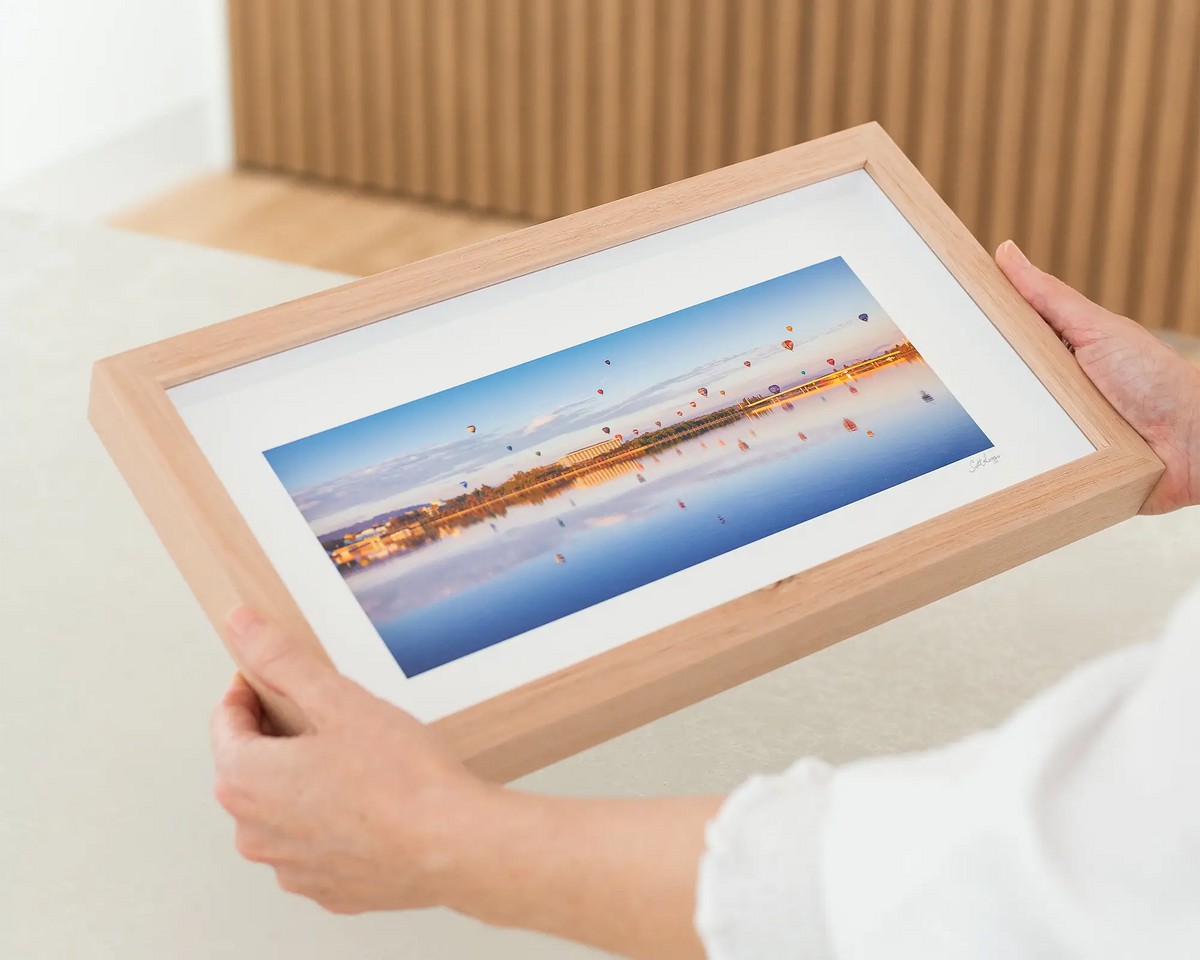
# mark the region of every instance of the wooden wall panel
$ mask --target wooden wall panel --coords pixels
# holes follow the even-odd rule
[[[1200,0],[229,0],[235,133],[238,163],[537,218],[552,217],[874,118],[880,121],[978,237],[990,247],[1011,235],[1040,263],[1113,308],[1153,326],[1200,334]]]

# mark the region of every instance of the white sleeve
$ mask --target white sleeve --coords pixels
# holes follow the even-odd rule
[[[712,960],[773,957],[849,960],[888,958],[1200,957],[1200,588],[1179,606],[1161,643],[1134,647],[1089,664],[1029,703],[1000,727],[931,753],[863,761],[831,771],[818,761],[804,760],[779,777],[755,778],[732,794],[708,829],[697,892],[697,929]]]

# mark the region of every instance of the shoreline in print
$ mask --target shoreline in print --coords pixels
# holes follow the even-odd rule
[[[401,668],[410,677],[990,448],[992,444],[841,258],[836,258],[264,452],[265,456]]]

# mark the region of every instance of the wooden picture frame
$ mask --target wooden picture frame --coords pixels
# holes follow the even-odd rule
[[[490,779],[509,780],[874,626],[1135,514],[1164,468],[1144,442],[1104,400],[1060,342],[877,123],[870,123],[222,323],[100,360],[93,372],[89,418],[214,626],[221,632],[226,614],[239,603],[252,606],[325,655],[320,643],[166,393],[172,387],[427,305],[856,170],[867,172],[1095,447],[1096,452],[714,608],[432,723],[466,765]],[[268,709],[286,731],[304,727],[295,706],[262,689]]]

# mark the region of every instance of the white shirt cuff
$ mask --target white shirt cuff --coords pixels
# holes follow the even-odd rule
[[[695,925],[710,960],[753,960],[784,957],[800,960],[826,960],[828,953],[820,885],[820,836],[828,798],[831,767],[818,759],[806,758],[775,777],[754,776],[732,793],[706,828],[706,850],[699,868]]]

